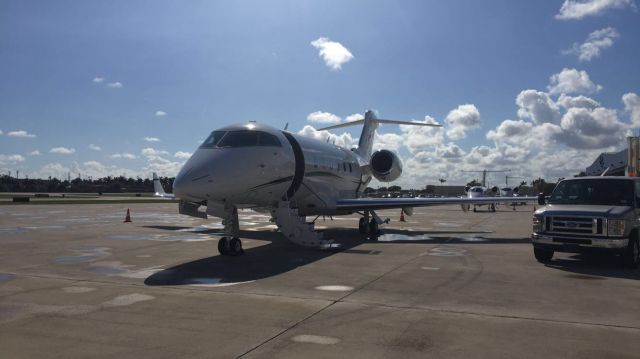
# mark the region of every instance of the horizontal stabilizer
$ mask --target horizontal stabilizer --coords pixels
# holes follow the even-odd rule
[[[409,125],[421,126],[438,127],[442,127],[442,125],[438,124],[420,122],[402,121],[394,120],[378,119],[373,120],[378,123],[388,124]],[[359,125],[364,123],[366,121],[363,119],[348,122],[326,127],[317,130],[327,130],[347,127]]]

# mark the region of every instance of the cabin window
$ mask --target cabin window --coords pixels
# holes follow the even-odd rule
[[[205,140],[200,147],[203,148],[212,148],[216,146],[216,145],[222,138],[226,133],[226,131],[213,131]]]

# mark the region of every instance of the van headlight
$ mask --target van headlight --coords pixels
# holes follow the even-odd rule
[[[532,228],[534,233],[538,233],[542,231],[542,227],[543,219],[541,216],[533,216],[533,224]]]
[[[623,236],[625,231],[625,220],[619,219],[609,219],[608,221],[607,232],[608,236]]]

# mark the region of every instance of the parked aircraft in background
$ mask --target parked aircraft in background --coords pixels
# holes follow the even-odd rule
[[[494,203],[494,198],[362,198],[363,191],[374,177],[379,181],[388,182],[396,180],[402,174],[402,163],[394,152],[384,149],[372,152],[375,131],[380,123],[440,127],[435,124],[377,119],[372,111],[367,111],[363,119],[328,127],[321,130],[363,125],[357,148],[349,149],[253,122],[225,127],[212,132],[184,165],[174,180],[173,195],[180,200],[179,213],[204,219],[210,215],[222,218],[225,236],[219,240],[218,249],[222,255],[238,255],[243,253],[242,244],[239,238],[238,208],[251,208],[271,215],[279,230],[292,242],[311,247],[326,248],[334,244],[332,240],[324,239],[321,232],[314,231],[314,221],[306,222],[307,216],[362,214],[359,223],[359,231],[373,239],[377,238],[382,221],[374,211],[384,209],[400,208],[408,215],[412,214],[413,207],[453,204]],[[165,192],[154,173],[154,185],[157,196],[173,197]],[[522,200],[537,201],[534,196]]]
[[[465,191],[467,195],[467,198],[477,198],[475,199],[496,197],[500,193],[500,188],[496,186],[490,187],[492,188],[487,188],[486,183],[486,179],[487,173],[502,172],[507,172],[511,170],[485,170],[479,171],[464,171],[462,172],[482,173],[482,179],[481,186],[469,186],[465,187]],[[497,201],[490,202],[473,204],[473,212],[477,212],[477,206],[481,206],[486,205],[488,209],[494,213],[496,209],[495,206]],[[463,211],[468,211],[470,205],[462,205]]]

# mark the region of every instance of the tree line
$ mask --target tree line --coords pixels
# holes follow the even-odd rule
[[[78,193],[114,193],[137,192],[154,192],[153,181],[149,179],[135,178],[121,176],[117,177],[108,176],[103,178],[93,179],[85,179],[77,178],[70,180],[61,180],[57,178],[39,179],[17,178],[6,175],[0,176],[0,192],[33,192]],[[174,177],[160,177],[160,180],[166,190],[171,190],[173,185]]]

